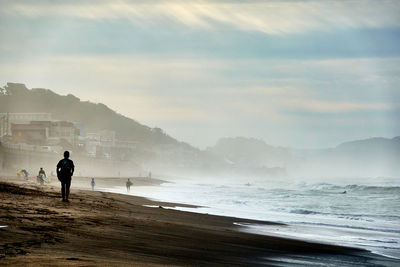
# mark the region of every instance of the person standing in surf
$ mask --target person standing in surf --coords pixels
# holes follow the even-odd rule
[[[92,178],[91,183],[92,191],[94,191],[95,183],[94,178]]]
[[[132,186],[133,184],[130,180],[129,178],[128,181],[126,183],[127,192],[129,193],[130,191],[131,184]]]
[[[69,155],[70,155],[68,151],[64,151],[64,159],[60,160],[56,167],[57,176],[61,184],[62,201],[65,202],[69,202],[69,197],[71,181],[74,171],[74,165],[73,161],[69,159]]]

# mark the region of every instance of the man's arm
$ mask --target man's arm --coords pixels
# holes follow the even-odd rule
[[[71,176],[73,176],[74,170],[74,166],[75,168],[73,161],[71,160],[72,167],[71,172]]]
[[[61,162],[59,162],[56,167],[56,169],[57,177],[59,175],[60,163]]]

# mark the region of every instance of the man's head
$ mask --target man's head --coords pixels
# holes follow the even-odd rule
[[[69,151],[65,151],[64,154],[64,158],[68,159],[70,155]]]
[[[41,168],[40,166],[40,170],[43,170],[42,166]]]

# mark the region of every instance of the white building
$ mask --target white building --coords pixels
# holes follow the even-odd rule
[[[32,121],[51,121],[51,114],[49,113],[0,113],[0,137],[4,136],[5,135],[11,135],[11,124],[26,124],[31,122]]]

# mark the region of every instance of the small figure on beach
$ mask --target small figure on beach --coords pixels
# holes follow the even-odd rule
[[[42,167],[41,167],[38,174],[40,176],[45,175],[46,177],[46,174]]]
[[[42,167],[41,167],[38,174],[37,179],[37,183],[40,183],[38,184],[43,185],[44,183],[44,179],[46,176],[46,174]]]
[[[29,173],[24,169],[21,170],[17,172],[17,176],[20,177],[23,175],[26,181],[27,180],[28,180]]]
[[[73,161],[69,159],[70,154],[69,151],[65,151],[64,154],[64,159],[60,160],[56,167],[57,176],[61,184],[62,201],[65,202],[69,202],[69,197],[71,181],[74,171],[74,165]]]
[[[129,177],[126,183],[127,192],[128,192],[129,194],[130,190],[131,185],[132,185],[134,184],[130,181]]]
[[[37,181],[37,184],[43,185],[43,179],[41,178],[42,177],[38,175],[37,178],[36,183]]]
[[[152,175],[151,170],[148,175],[148,178],[151,179]]]
[[[91,183],[92,191],[94,191],[95,183],[94,178],[92,178]]]

